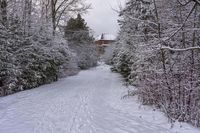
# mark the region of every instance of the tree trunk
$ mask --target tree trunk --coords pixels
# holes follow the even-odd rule
[[[1,17],[0,20],[2,24],[6,27],[8,26],[7,19],[7,1],[5,0],[0,0],[0,6],[1,10],[0,8],[1,12],[0,10],[1,15],[0,13]]]
[[[56,25],[56,6],[55,8],[56,4],[54,1],[55,0],[51,0],[51,8],[52,22],[53,30],[53,34],[55,37]]]

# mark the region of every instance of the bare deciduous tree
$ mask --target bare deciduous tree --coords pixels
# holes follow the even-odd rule
[[[83,3],[83,0],[47,0],[50,1],[51,9],[51,13],[53,29],[53,34],[55,34],[55,31],[58,26],[59,25],[61,20],[62,20],[64,15],[69,14],[71,12],[84,12],[91,7],[89,6],[91,5],[87,5]]]

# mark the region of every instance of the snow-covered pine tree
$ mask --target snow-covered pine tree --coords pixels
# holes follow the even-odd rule
[[[122,72],[125,77],[132,83],[135,82],[136,84],[136,79],[138,78],[139,70],[141,67],[139,63],[139,62],[143,61],[141,59],[142,56],[139,50],[142,46],[144,46],[142,43],[146,42],[151,39],[153,38],[151,34],[152,33],[153,35],[154,31],[155,30],[152,30],[153,25],[155,28],[155,25],[153,21],[154,19],[153,12],[151,8],[151,4],[153,4],[149,1],[137,0],[131,0],[126,3],[126,7],[120,12],[120,16],[121,18],[119,21],[120,26],[121,26],[119,35],[117,43],[117,46],[119,50],[115,52],[116,54],[113,60],[115,65],[114,65],[117,70],[118,71]]]
[[[77,55],[78,59],[78,66],[82,69],[86,69],[93,66],[97,65],[97,61],[98,59],[97,54],[96,47],[94,43],[94,39],[92,35],[90,34],[90,30],[85,21],[81,16],[79,13],[76,18],[71,18],[68,22],[65,28],[65,36],[69,43],[69,47],[73,49]]]

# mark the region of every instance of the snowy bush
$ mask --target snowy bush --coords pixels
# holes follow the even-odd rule
[[[130,57],[131,57],[129,52],[128,51],[124,52],[126,51],[118,51],[114,58],[113,57],[114,66],[113,70],[115,70],[119,72],[128,80],[128,78],[131,72],[130,65],[131,67]],[[115,58],[116,57],[118,58]]]
[[[73,42],[69,42],[69,46],[74,52],[75,54],[76,52],[77,59],[77,63],[79,68],[82,69],[87,69],[91,67],[93,67],[97,65],[98,56],[97,55],[96,49],[94,44],[90,42],[83,42],[79,43],[81,42],[71,41]]]
[[[57,80],[59,75],[60,70],[64,65],[69,66],[71,58],[71,53],[66,42],[56,41],[52,38],[48,38],[37,35],[33,35],[32,37],[27,38],[20,35],[16,35],[16,37],[9,37],[12,35],[9,33],[7,33],[7,41],[3,42],[2,48],[0,52],[1,56],[1,74],[0,72],[1,82],[1,95],[6,95],[23,90],[30,89],[38,86],[43,84],[50,83]],[[3,39],[0,40],[3,41]]]
[[[101,58],[102,58],[103,61],[107,64],[111,65],[112,64],[112,60],[114,53],[115,48],[115,44],[113,43],[114,44],[109,44],[109,45],[105,47],[105,51]]]
[[[6,0],[1,0],[0,3],[0,96],[2,96],[14,93],[20,91],[33,88],[43,84],[50,83],[57,80],[59,76],[60,77],[64,77],[70,75],[76,74],[78,71],[78,59],[75,53],[69,48],[65,38],[60,34],[59,29],[62,20],[69,18],[70,14],[66,13],[68,11],[73,14],[77,11],[81,13],[86,11],[89,7],[85,2],[81,0],[68,2],[62,2],[62,0],[52,1],[50,2],[46,0],[35,1],[31,0],[10,1]]]
[[[137,93],[143,104],[154,105],[163,110],[169,118],[173,121],[177,120],[191,123],[196,126],[200,126],[200,97],[199,99],[200,91],[200,85],[199,81],[200,77],[200,65],[199,61],[200,57],[199,46],[199,30],[197,30],[200,26],[199,15],[200,7],[198,3],[194,1],[190,1],[186,3],[174,0],[169,1],[147,0],[146,1],[140,0],[128,0],[126,6],[120,13],[120,31],[118,37],[117,44],[113,57],[113,68],[124,75],[127,80],[132,84],[137,85],[138,88]]]

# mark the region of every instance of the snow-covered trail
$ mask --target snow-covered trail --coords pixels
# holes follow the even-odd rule
[[[149,107],[145,107],[141,106],[136,102],[136,98],[122,99],[127,89],[123,84],[120,75],[115,73],[112,73],[109,66],[102,64],[95,68],[81,72],[76,76],[66,78],[52,84],[43,86],[32,90],[22,92],[9,96],[0,99],[0,133],[174,133],[179,130],[181,133],[186,132],[184,133],[193,132],[191,133],[199,132],[200,130],[192,128],[192,127],[186,124],[185,128],[178,128],[170,129],[170,125],[165,118],[162,113],[154,111]]]

